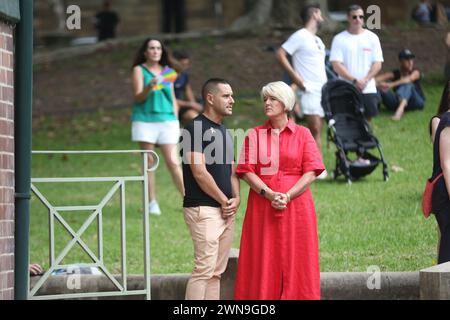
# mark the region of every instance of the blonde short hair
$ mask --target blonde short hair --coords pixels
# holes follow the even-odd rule
[[[270,96],[281,102],[284,106],[286,111],[290,111],[295,107],[296,100],[294,92],[291,87],[281,80],[276,82],[272,82],[263,87],[261,91],[261,96],[264,101],[264,97]]]

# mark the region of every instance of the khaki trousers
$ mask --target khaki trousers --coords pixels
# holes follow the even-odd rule
[[[184,219],[189,228],[193,242],[194,248],[194,269],[186,289],[186,300],[220,300],[220,283],[221,275],[225,270],[228,262],[229,252],[232,245],[233,239],[235,220],[235,216],[224,220],[221,214],[221,208],[199,206],[201,207],[184,208]]]

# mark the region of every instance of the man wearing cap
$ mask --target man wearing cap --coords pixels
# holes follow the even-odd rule
[[[425,98],[421,85],[421,75],[420,71],[414,68],[414,61],[415,55],[408,49],[404,49],[398,54],[399,62],[399,69],[384,73],[376,78],[377,84],[383,103],[387,109],[396,112],[392,118],[394,120],[400,120],[405,111],[416,110],[421,110],[424,108]]]

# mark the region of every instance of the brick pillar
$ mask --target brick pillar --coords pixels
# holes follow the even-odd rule
[[[13,40],[13,30],[0,19],[0,300],[10,300],[14,299],[14,87],[14,74],[13,53],[14,49]]]

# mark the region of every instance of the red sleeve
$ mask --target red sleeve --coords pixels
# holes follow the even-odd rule
[[[314,171],[317,176],[321,174],[325,169],[322,159],[321,155],[317,147],[317,145],[309,129],[306,129],[302,139],[306,139],[303,145],[303,156],[302,165],[303,173]]]
[[[257,152],[257,147],[256,130],[252,129],[246,137],[240,153],[239,160],[238,164],[236,168],[236,173],[240,179],[242,175],[249,172],[256,174]]]

